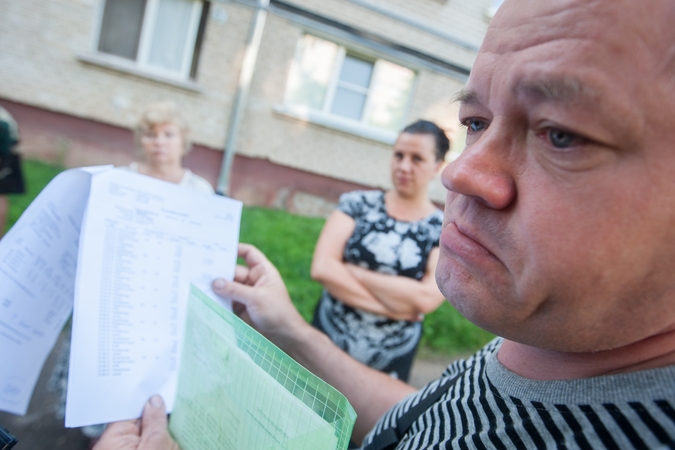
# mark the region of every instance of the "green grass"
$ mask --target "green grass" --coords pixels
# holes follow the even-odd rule
[[[445,302],[435,311],[425,317],[421,347],[431,352],[446,355],[459,355],[474,352],[495,336],[475,326],[466,319],[453,307],[449,303]]]
[[[290,295],[301,314],[306,320],[310,321],[321,292],[321,286],[309,278],[311,260],[315,244],[324,223],[323,219],[304,217],[290,214],[284,211],[252,207],[244,207],[241,226],[240,241],[253,244],[260,248],[278,268],[286,283]],[[424,354],[457,355],[474,351],[492,338],[490,334],[476,327],[466,320],[448,303],[444,303],[440,308],[425,317],[422,344]],[[64,169],[40,162],[28,160],[23,163],[28,191],[25,195],[10,196],[10,207],[7,228],[15,222],[26,207],[53,177]]]
[[[8,230],[15,223],[26,208],[49,182],[58,174],[65,169],[64,168],[33,160],[23,160],[22,163],[24,178],[27,193],[19,195],[8,195],[10,205],[5,229]]]
[[[302,315],[306,320],[311,321],[314,308],[322,291],[321,285],[315,282],[309,277],[311,261],[315,243],[323,226],[324,220],[293,215],[281,210],[274,210],[252,207],[245,207],[242,215],[240,241],[253,244],[266,254],[269,259],[278,269],[286,283],[290,295]]]

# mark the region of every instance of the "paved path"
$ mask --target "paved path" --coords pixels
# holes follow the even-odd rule
[[[0,412],[0,424],[6,428],[18,438],[19,442],[15,447],[16,450],[50,450],[54,449],[83,450],[88,450],[90,445],[89,440],[77,429],[68,429],[63,427],[63,419],[57,419],[55,412],[57,396],[46,387],[56,361],[56,352],[52,352],[38,381],[27,415],[22,417]],[[411,384],[419,388],[440,375],[450,361],[441,359],[417,359],[414,363],[411,374]],[[54,348],[59,348],[58,343]]]
[[[89,439],[82,435],[79,429],[65,429],[63,420],[56,417],[57,394],[47,388],[48,380],[52,373],[57,357],[57,351],[52,351],[40,376],[26,416],[18,416],[0,412],[0,424],[16,436],[19,442],[13,449],[20,450],[50,450],[54,449],[85,450],[89,449]],[[55,349],[59,349],[63,333],[55,347]]]

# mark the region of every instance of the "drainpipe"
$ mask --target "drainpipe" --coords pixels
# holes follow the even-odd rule
[[[249,34],[242,64],[237,91],[235,95],[231,118],[229,124],[220,173],[216,188],[218,195],[230,196],[230,182],[233,159],[235,154],[238,134],[241,121],[247,102],[252,78],[257,60],[266,19],[269,0],[258,0],[255,13],[249,29]]]

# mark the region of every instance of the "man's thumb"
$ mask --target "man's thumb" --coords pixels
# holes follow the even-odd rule
[[[141,423],[141,432],[142,440],[151,440],[159,436],[166,435],[168,432],[167,428],[168,424],[166,411],[164,403],[162,399],[158,394],[149,399],[144,408]]]

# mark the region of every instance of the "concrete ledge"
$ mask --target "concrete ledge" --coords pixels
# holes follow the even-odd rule
[[[127,63],[122,59],[99,54],[82,54],[77,56],[77,60],[83,63],[100,67],[111,70],[162,83],[177,87],[194,92],[199,93],[203,92],[205,88],[194,82],[175,79],[150,72],[139,68],[134,63]]]
[[[389,145],[393,145],[398,137],[398,133],[370,126],[348,119],[344,119],[334,115],[312,110],[308,108],[289,105],[277,105],[273,108],[275,112],[281,114],[297,119],[358,136]]]

